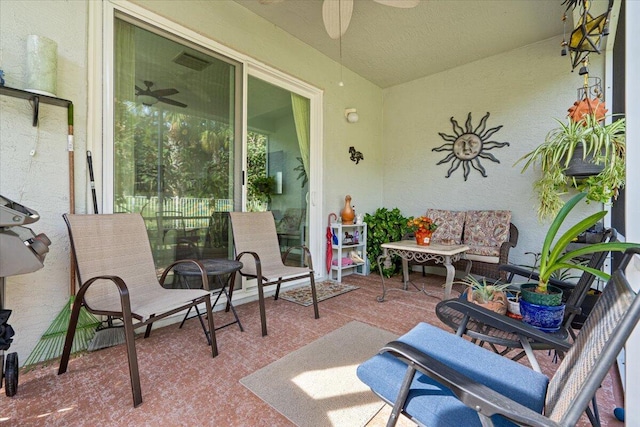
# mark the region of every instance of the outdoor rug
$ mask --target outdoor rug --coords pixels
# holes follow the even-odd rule
[[[356,286],[330,281],[326,281],[322,282],[316,283],[316,291],[318,302],[334,297],[359,288]],[[309,306],[312,305],[311,287],[308,284],[300,287],[286,291],[280,294],[279,298],[305,306]]]
[[[383,402],[364,384],[356,377],[357,366],[377,353],[382,346],[398,337],[395,334],[357,321],[352,321],[344,326],[293,352],[240,380],[243,385],[295,424],[302,427],[341,426],[350,427],[363,426],[382,408]]]

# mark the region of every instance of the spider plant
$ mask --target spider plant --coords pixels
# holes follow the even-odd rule
[[[553,217],[558,213],[562,206],[560,195],[565,194],[571,187],[587,194],[587,200],[608,204],[617,197],[619,189],[625,186],[625,148],[626,130],[625,119],[621,118],[606,125],[599,122],[595,115],[591,114],[578,121],[569,120],[566,124],[558,120],[559,126],[548,133],[543,143],[519,159],[516,163],[526,161],[521,171],[523,173],[530,167],[539,164],[542,176],[533,183],[539,199],[538,216],[540,220]],[[596,175],[585,177],[570,177],[565,172],[571,163],[577,148],[582,148],[582,160],[602,166],[602,171]]]

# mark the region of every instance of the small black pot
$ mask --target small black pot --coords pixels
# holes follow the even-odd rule
[[[598,175],[604,169],[604,164],[597,164],[593,163],[594,160],[592,154],[583,159],[584,151],[582,145],[575,146],[575,148],[571,159],[567,168],[563,173],[567,176],[575,177],[577,179],[588,178],[586,177]]]

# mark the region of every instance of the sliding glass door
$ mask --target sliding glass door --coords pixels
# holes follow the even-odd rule
[[[272,211],[276,222],[280,247],[283,252],[290,247],[308,243],[308,203],[309,181],[308,177],[309,163],[309,135],[310,103],[308,99],[283,88],[249,75],[248,82],[247,126],[248,130],[247,147],[247,210],[253,211],[268,210]],[[300,263],[301,251],[294,251],[289,262]]]
[[[240,91],[241,71],[238,63],[157,32],[139,23],[116,18],[115,24],[114,173],[114,212],[140,212],[145,218],[157,266],[164,267],[176,259],[195,256],[209,258],[230,256],[228,213],[240,205],[239,154],[240,141],[237,108]]]
[[[107,147],[105,157],[112,158],[113,181],[107,192],[113,212],[139,212],[145,219],[156,265],[160,269],[181,258],[230,258],[234,256],[228,211],[272,211],[276,222],[279,242],[282,253],[292,246],[307,245],[315,256],[312,244],[319,242],[310,231],[316,206],[309,203],[312,184],[320,182],[312,173],[312,111],[320,111],[319,93],[287,76],[236,60],[128,15],[116,11],[113,23],[113,147]],[[301,250],[293,250],[288,262],[297,266],[303,261]],[[250,283],[241,285],[245,289],[252,288]]]

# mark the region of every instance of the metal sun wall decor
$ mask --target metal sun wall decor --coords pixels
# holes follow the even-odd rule
[[[511,145],[509,142],[500,142],[487,140],[504,126],[501,125],[493,128],[486,129],[486,122],[490,115],[489,112],[482,118],[479,125],[473,130],[471,113],[469,111],[464,130],[453,117],[449,118],[452,124],[454,135],[448,135],[444,133],[438,133],[444,140],[449,142],[431,150],[436,152],[451,151],[448,155],[437,163],[437,165],[443,164],[451,161],[451,165],[445,178],[449,178],[453,172],[457,170],[461,164],[463,165],[464,179],[466,181],[472,167],[481,173],[483,177],[487,177],[486,171],[480,162],[480,157],[497,163],[501,162],[491,154],[486,152],[495,148],[500,148]]]

